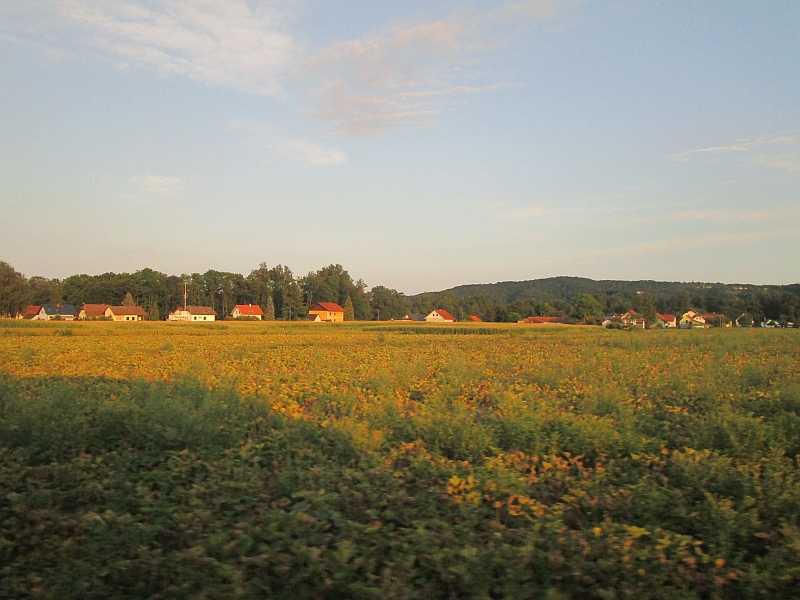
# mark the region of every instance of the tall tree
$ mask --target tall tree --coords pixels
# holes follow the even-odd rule
[[[344,309],[344,321],[351,321],[355,320],[355,313],[353,304],[352,300],[350,296],[348,296],[345,302]]]
[[[265,306],[263,309],[264,313],[263,319],[267,321],[275,321],[275,308],[273,300],[271,296],[267,296]]]
[[[125,306],[131,307],[136,305],[136,304],[131,293],[127,292],[122,302],[122,305]]]
[[[589,294],[578,294],[571,301],[568,308],[568,313],[571,318],[584,323],[592,323],[603,319],[603,308],[599,301],[593,296]]]
[[[14,317],[23,311],[28,303],[30,294],[24,275],[16,271],[10,264],[0,261],[0,316]]]
[[[151,305],[148,314],[148,320],[153,321],[160,321],[160,314],[157,301],[154,301]]]

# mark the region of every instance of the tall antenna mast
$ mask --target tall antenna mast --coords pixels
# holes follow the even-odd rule
[[[184,281],[184,313],[187,309],[187,283],[188,282]]]

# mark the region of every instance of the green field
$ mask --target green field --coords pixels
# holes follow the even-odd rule
[[[83,323],[40,324],[0,321],[0,598],[532,598],[798,598],[800,592],[800,339],[796,330],[610,331],[588,327],[492,325],[419,326],[234,323],[208,325]]]

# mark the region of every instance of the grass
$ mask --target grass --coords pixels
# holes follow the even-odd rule
[[[490,335],[408,335],[406,326],[233,323],[211,330],[201,325],[77,323],[50,325],[35,336],[0,336],[0,598],[99,598],[795,598],[800,579],[800,363],[800,340],[793,331],[678,331],[626,332],[576,327],[529,328],[498,325],[435,327],[442,330],[497,331]]]

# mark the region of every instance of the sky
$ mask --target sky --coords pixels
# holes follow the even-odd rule
[[[148,267],[173,275],[214,270],[248,273],[262,263],[288,265],[298,276],[336,262],[370,286],[383,285],[410,294],[468,284],[568,275],[604,279],[692,281],[789,284],[800,280],[800,4],[795,1],[490,1],[243,0],[0,0],[0,258],[28,276],[64,277],[78,273],[129,272]]]

